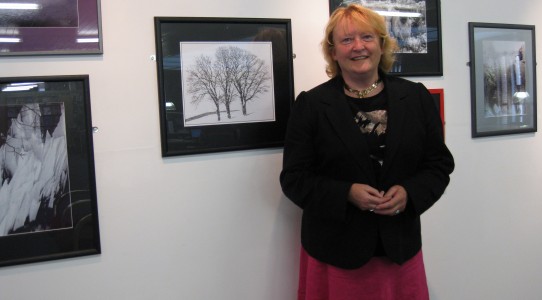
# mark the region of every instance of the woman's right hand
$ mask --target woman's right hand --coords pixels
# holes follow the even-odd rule
[[[364,184],[354,183],[351,187],[348,196],[348,200],[360,209],[363,210],[374,211],[375,207],[382,203],[386,201],[384,197],[384,191],[380,191],[368,185]]]

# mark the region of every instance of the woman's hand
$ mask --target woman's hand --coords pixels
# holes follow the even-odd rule
[[[406,207],[408,196],[407,192],[403,187],[399,185],[394,185],[383,195],[382,199],[385,199],[385,201],[377,205],[374,209],[374,213],[381,215],[393,216],[398,214],[404,211]]]
[[[368,185],[356,183],[351,186],[348,196],[348,200],[360,209],[365,210],[373,211],[379,205],[384,203],[386,201],[383,199],[384,191],[381,192],[374,188]]]

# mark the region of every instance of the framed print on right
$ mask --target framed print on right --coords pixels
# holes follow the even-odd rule
[[[396,60],[390,72],[388,73],[403,76],[443,76],[442,58],[440,8],[440,0],[416,0],[412,1],[392,0],[385,1],[375,0],[329,0],[329,5],[330,15],[338,7],[345,6],[355,3],[371,9],[385,17],[389,34],[397,40],[399,48],[396,52]]]
[[[533,132],[537,131],[536,63],[535,44],[535,27],[531,25],[484,23],[469,22],[470,73],[471,85],[471,103],[472,137],[479,137]]]

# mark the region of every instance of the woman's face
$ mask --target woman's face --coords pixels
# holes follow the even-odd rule
[[[340,66],[343,77],[353,79],[357,77],[371,77],[371,81],[378,73],[378,67],[382,55],[382,51],[380,43],[380,39],[375,31],[369,27],[364,27],[356,26],[350,18],[341,19],[333,31],[333,42],[334,46],[331,53],[333,58]]]

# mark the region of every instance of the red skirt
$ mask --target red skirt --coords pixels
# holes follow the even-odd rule
[[[429,296],[423,258],[421,250],[411,259],[401,265],[396,264],[385,257],[375,257],[359,269],[350,270],[338,268],[321,262],[313,258],[302,248],[301,252],[298,300],[416,300],[428,300]]]

